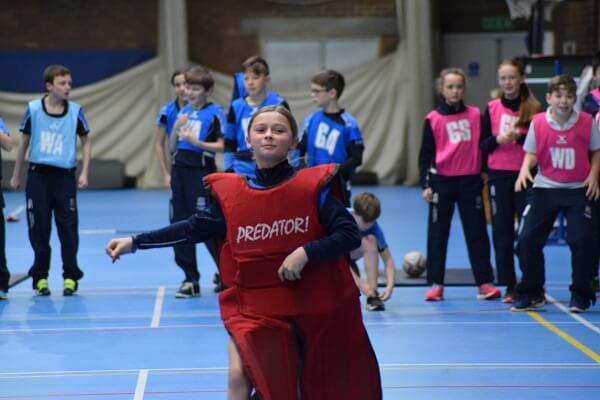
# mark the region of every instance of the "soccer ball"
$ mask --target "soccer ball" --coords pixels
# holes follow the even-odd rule
[[[402,263],[402,268],[406,275],[412,278],[420,277],[426,269],[426,257],[418,251],[412,251],[405,254]]]

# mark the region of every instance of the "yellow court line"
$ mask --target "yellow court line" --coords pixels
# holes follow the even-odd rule
[[[541,316],[537,312],[529,311],[526,313],[546,328],[560,337],[583,353],[587,356],[593,359],[596,363],[600,364],[600,355],[599,355],[589,348],[568,334],[555,326]]]

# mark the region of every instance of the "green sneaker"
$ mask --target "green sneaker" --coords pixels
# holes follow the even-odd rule
[[[77,291],[78,287],[78,282],[72,279],[68,278],[64,279],[63,294],[65,296],[71,296]]]
[[[36,295],[41,296],[49,296],[52,294],[51,293],[48,286],[48,280],[43,278],[37,281],[35,285],[35,291]]]

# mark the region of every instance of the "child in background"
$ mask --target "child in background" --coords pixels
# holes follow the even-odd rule
[[[514,188],[525,153],[522,147],[532,116],[540,111],[541,107],[526,84],[523,64],[515,59],[502,61],[498,68],[498,83],[502,93],[501,98],[490,101],[487,106],[483,115],[481,132],[480,147],[487,159],[488,188],[491,204],[492,226],[492,235],[495,255],[498,285],[506,286],[506,291],[502,299],[504,303],[513,303],[516,297],[516,278],[514,258],[515,224],[515,215],[519,221],[526,204],[526,191],[515,192]]]
[[[600,51],[595,56],[592,63],[593,79],[593,88],[589,94],[587,94],[584,100],[582,111],[589,113],[594,119],[600,128],[600,114],[598,111],[600,107]],[[595,291],[600,291],[600,282],[598,277],[600,270],[600,218],[596,218],[594,236],[598,239],[598,243],[595,246],[595,256],[597,260],[592,285]],[[597,216],[600,212],[600,202],[596,202]]]
[[[5,250],[5,223],[3,210],[5,206],[4,198],[1,191],[0,193],[0,300],[6,300],[9,287],[10,273],[8,269]],[[1,115],[0,118],[0,147],[6,151],[12,151],[12,143],[9,131],[5,125]],[[2,177],[1,163],[1,152],[0,155],[0,182]]]
[[[499,298],[501,293],[492,283],[494,279],[493,272],[490,262],[490,247],[486,226],[482,196],[482,155],[479,147],[480,127],[480,111],[475,107],[464,105],[463,98],[466,82],[466,78],[463,71],[457,68],[449,68],[441,71],[437,84],[438,92],[443,96],[443,103],[425,117],[422,143],[419,156],[419,167],[424,199],[429,205],[427,248],[427,283],[432,286],[425,294],[425,301],[438,301],[443,299],[447,247],[452,217],[456,202],[462,223],[471,266],[478,289],[477,298],[488,300]]]
[[[244,98],[249,95],[246,90],[245,83],[244,72],[235,72],[233,75],[233,86],[232,93],[230,101],[230,107],[233,102],[239,98]]]
[[[252,177],[255,172],[255,165],[252,152],[247,143],[248,127],[248,122],[256,110],[268,105],[277,105],[281,104],[289,108],[284,99],[274,92],[268,90],[267,86],[270,80],[270,71],[266,60],[258,56],[252,56],[242,64],[244,77],[244,84],[247,95],[236,99],[232,103],[227,118],[227,124],[225,132],[224,165],[226,171]]]
[[[593,78],[592,79],[592,90],[585,96],[582,108],[582,111],[589,113],[592,117],[596,117],[600,108],[600,52],[596,54],[593,60],[592,67]]]
[[[356,170],[362,163],[362,156],[364,149],[362,136],[355,118],[341,108],[338,102],[345,87],[344,77],[339,72],[332,70],[324,70],[314,75],[311,84],[311,92],[313,101],[319,109],[308,116],[303,125],[301,141],[299,147],[300,158],[306,157],[305,166],[312,166],[329,163],[339,163],[340,173],[346,184],[345,200],[348,206],[350,199],[350,180]]]
[[[28,271],[36,295],[47,296],[51,294],[48,283],[51,256],[50,237],[53,212],[61,246],[61,252],[63,264],[63,296],[72,296],[78,289],[78,282],[84,275],[77,262],[77,256],[79,240],[77,200],[77,188],[85,188],[88,184],[88,174],[91,155],[91,142],[89,138],[89,127],[81,106],[69,100],[72,84],[71,72],[63,65],[51,65],[44,70],[44,81],[47,92],[42,98],[30,101],[20,126],[23,139],[16,158],[13,173],[10,182],[11,188],[18,189],[26,152],[31,144],[27,182],[25,191],[26,197],[29,239],[35,254],[34,264]],[[76,140],[78,136],[81,142],[83,158],[80,176],[76,180]]]
[[[165,143],[171,135],[173,127],[176,121],[180,110],[186,104],[185,93],[185,79],[184,70],[175,70],[171,77],[171,85],[175,90],[176,98],[170,101],[162,107],[156,119],[157,128],[154,142],[155,152],[159,162],[163,176],[165,187],[170,187],[170,181],[171,177],[170,170],[168,166],[165,148]]]
[[[595,265],[594,248],[596,240],[593,236],[594,203],[599,196],[598,175],[600,165],[600,132],[589,114],[576,112],[573,108],[576,100],[576,84],[573,78],[567,75],[560,75],[551,79],[548,85],[546,100],[549,106],[546,112],[535,114],[524,144],[526,154],[515,187],[516,191],[524,190],[530,181],[534,183],[529,202],[522,217],[517,246],[517,252],[523,273],[522,278],[517,287],[519,299],[512,307],[511,311],[526,311],[542,307],[546,303],[544,293],[545,271],[543,248],[558,213],[562,211],[568,221],[568,233],[566,239],[571,251],[572,269],[571,297],[569,311],[575,313],[585,312],[597,300],[590,284]],[[537,165],[538,172],[533,180],[530,170]]]
[[[223,140],[222,129],[225,118],[222,106],[207,101],[213,90],[214,80],[209,70],[199,65],[185,71],[185,97],[188,103],[180,112],[170,139],[170,147],[174,149],[172,157],[171,200],[172,208],[171,223],[186,220],[206,205],[207,192],[203,184],[203,177],[216,171],[215,152],[223,151]],[[195,244],[174,246],[175,263],[183,270],[185,277],[176,295],[177,298],[187,298],[200,296],[200,274],[198,270]],[[207,240],[205,244],[214,261],[217,261],[217,247],[213,240]]]
[[[353,276],[358,287],[367,296],[366,305],[367,309],[371,311],[385,311],[384,301],[388,300],[392,294],[395,280],[394,276],[396,267],[382,230],[377,222],[381,212],[381,205],[379,200],[374,194],[367,192],[360,192],[354,198],[351,212],[358,226],[361,237],[361,246],[350,253],[350,257],[352,261],[364,258],[364,267],[367,277],[366,282],[358,276],[357,270],[352,269]],[[380,295],[377,291],[378,263],[379,256],[383,260],[386,279],[386,287]]]
[[[254,386],[262,400],[334,399],[357,400],[382,398],[378,364],[362,321],[358,292],[350,274],[346,255],[360,244],[358,230],[352,217],[336,196],[336,168],[332,165],[309,168],[296,172],[287,161],[288,152],[296,144],[297,132],[294,118],[284,106],[270,106],[257,111],[249,122],[249,143],[255,154],[257,163],[256,180],[232,174],[211,174],[205,180],[216,201],[190,218],[162,229],[132,237],[111,240],[106,247],[107,254],[115,261],[122,255],[141,249],[146,249],[216,239],[222,244],[218,266],[226,289],[219,294],[221,316],[231,338],[229,348],[233,366],[237,359],[243,367],[235,372],[248,378],[235,380],[231,373],[228,399],[248,399],[250,386]]]

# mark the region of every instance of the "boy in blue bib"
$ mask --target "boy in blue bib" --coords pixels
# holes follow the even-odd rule
[[[34,262],[28,273],[32,277],[33,287],[37,295],[46,296],[50,295],[48,280],[51,251],[50,244],[51,222],[53,213],[61,245],[64,285],[63,294],[68,297],[78,290],[78,280],[84,276],[77,263],[78,235],[77,187],[84,188],[88,186],[88,174],[91,155],[91,143],[89,139],[89,127],[80,105],[69,100],[72,84],[71,72],[63,65],[49,65],[44,72],[44,80],[47,94],[41,98],[29,102],[20,127],[23,137],[16,159],[10,186],[16,189],[20,187],[20,178],[26,151],[30,147],[28,175],[25,189],[29,238],[35,254]],[[77,163],[76,154],[76,139],[78,135],[82,144],[83,161],[80,176],[76,179],[75,172]]]

